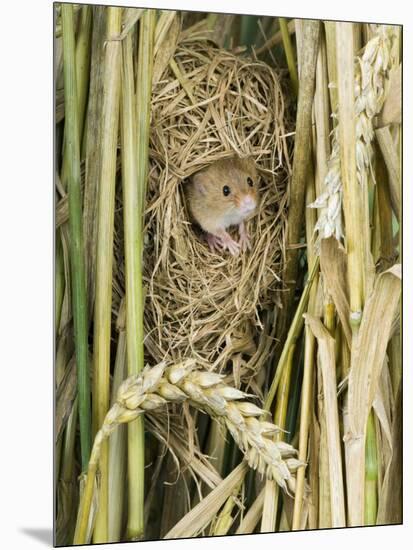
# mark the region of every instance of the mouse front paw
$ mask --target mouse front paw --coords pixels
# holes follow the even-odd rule
[[[218,252],[222,251],[224,247],[219,236],[209,233],[206,234],[206,239],[210,249],[212,253],[213,252],[217,251]]]
[[[247,250],[251,250],[251,243],[249,235],[245,233],[240,235],[239,244],[242,251],[244,252]]]
[[[240,244],[233,240],[229,234],[225,232],[225,234],[219,236],[224,250],[227,249],[233,256],[237,256],[239,253],[241,248]]]
[[[251,243],[250,238],[246,229],[244,223],[243,223],[239,225],[239,236],[240,234],[239,244],[242,251],[244,252],[247,250],[251,250]]]

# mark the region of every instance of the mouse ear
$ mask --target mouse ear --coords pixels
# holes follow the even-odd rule
[[[250,154],[245,156],[240,159],[241,165],[243,169],[249,172],[256,173],[257,169],[254,158],[252,154]]]
[[[245,162],[248,163],[252,163],[256,162],[254,160],[254,156],[251,154],[249,154],[245,156],[241,159]]]
[[[206,195],[207,192],[206,187],[200,174],[199,175],[195,175],[193,178],[193,184],[196,189],[203,195]]]

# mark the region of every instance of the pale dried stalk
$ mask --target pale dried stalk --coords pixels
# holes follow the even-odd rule
[[[228,498],[220,513],[216,517],[213,522],[212,527],[210,533],[214,536],[219,536],[226,535],[234,522],[235,516],[232,515],[234,508],[237,502],[237,495],[239,494],[243,481],[242,476],[239,483],[235,488],[230,498]]]
[[[401,124],[402,120],[401,113],[401,105],[402,71],[402,65],[400,64],[397,68],[393,70],[390,76],[389,88],[388,95],[378,119],[378,125],[381,127],[391,124]]]
[[[277,484],[272,480],[267,480],[265,485],[264,494],[264,498],[260,529],[260,533],[275,532],[277,511],[278,511],[278,493],[279,493]]]
[[[347,282],[346,276],[347,268],[347,260],[345,252],[334,238],[332,237],[321,241],[320,252],[320,262],[323,278],[324,286],[333,300],[338,316],[341,322],[346,344],[350,349],[352,337],[350,323],[350,308],[348,299]]]
[[[352,354],[348,388],[348,431],[345,436],[349,523],[354,526],[363,524],[365,447],[365,440],[368,416],[376,393],[394,318],[400,297],[401,285],[401,266],[397,264],[387,271],[381,274],[377,279],[373,293],[367,301],[357,340]]]
[[[144,9],[128,8],[124,8],[122,19],[122,26],[121,24],[122,31],[118,38],[119,42],[125,39],[135,24],[138,22],[145,10]]]
[[[320,191],[321,184],[324,180],[327,169],[327,161],[330,150],[328,135],[329,131],[327,71],[325,37],[321,32],[316,69],[316,81],[314,102],[315,135],[313,135],[313,149],[315,153],[315,176],[309,171],[306,193],[306,204],[315,201],[316,188]],[[312,394],[313,390],[315,338],[309,327],[305,325],[304,348],[304,369],[301,396],[299,435],[299,459],[304,463],[307,459]],[[302,522],[304,506],[305,482],[305,467],[300,467],[297,472],[297,479],[292,524],[292,530],[302,529]],[[313,236],[317,218],[317,210],[309,210],[306,214],[306,232],[308,265],[313,266],[316,256]],[[318,278],[316,284],[312,287],[307,312],[316,315]]]
[[[324,21],[326,44],[328,79],[331,84],[329,87],[329,93],[332,113],[337,113],[338,108],[337,88],[335,84],[337,81],[336,49],[336,26],[334,21]]]
[[[330,105],[328,91],[327,58],[325,35],[321,32],[316,69],[316,82],[314,98],[314,114],[316,134],[316,139],[313,147],[316,153],[315,170],[316,191],[319,195],[324,189],[324,183],[328,169],[328,160],[330,156],[331,150],[329,138],[330,130]],[[306,238],[308,239],[313,235],[310,235]]]
[[[235,534],[251,534],[255,528],[259,521],[261,516],[264,503],[265,493],[265,489],[262,489],[258,496],[250,508],[241,522]]]
[[[297,279],[299,250],[294,246],[300,242],[301,232],[303,221],[305,190],[307,179],[308,168],[311,162],[311,150],[308,145],[311,138],[312,119],[311,120],[315,86],[315,70],[319,40],[320,28],[320,21],[308,20],[302,23],[303,30],[301,50],[300,87],[297,105],[296,132],[295,136],[293,168],[289,190],[288,227],[287,236],[286,265],[284,273],[284,280],[286,284],[286,291],[283,296],[283,309],[279,318],[278,332],[281,340],[285,339]]]
[[[141,374],[130,377],[122,383],[119,389],[117,401],[107,414],[104,422],[95,439],[91,455],[86,483],[88,489],[80,505],[81,510],[78,523],[76,544],[85,543],[86,527],[89,515],[89,508],[93,492],[93,483],[100,457],[102,446],[108,437],[120,424],[133,421],[144,412],[154,410],[169,402],[188,402],[195,407],[204,411],[217,421],[225,425],[242,451],[249,466],[270,479],[274,479],[283,490],[293,492],[295,485],[293,474],[301,464],[295,457],[296,452],[292,446],[284,442],[274,442],[271,437],[280,429],[270,422],[258,420],[265,412],[252,403],[240,400],[248,395],[223,383],[223,375],[197,369],[195,360],[191,359],[166,368],[166,363],[160,363],[153,368],[145,367]]]
[[[153,54],[156,55],[160,48],[167,34],[169,29],[172,24],[177,13],[176,11],[162,10],[155,28],[154,43]]]
[[[377,524],[381,525],[386,524],[397,524],[402,523],[402,486],[403,482],[402,475],[402,417],[402,406],[401,389],[400,387],[395,397],[396,401],[393,419],[391,429],[391,438],[392,456],[383,484],[380,496],[377,518]],[[397,354],[400,361],[400,346]]]
[[[328,62],[330,73],[330,81],[337,73],[337,81],[345,76],[354,82],[355,141],[352,145],[353,149],[355,144],[356,166],[357,178],[360,184],[366,184],[369,173],[373,175],[371,166],[373,154],[372,141],[374,137],[373,124],[373,119],[381,110],[387,95],[389,75],[396,61],[396,56],[394,51],[397,37],[394,26],[381,25],[366,46],[362,56],[356,59],[353,79],[350,74],[344,75],[342,70],[337,70],[328,50]],[[350,122],[340,114],[338,124],[333,132],[332,152],[328,166],[328,171],[325,181],[326,190],[309,207],[320,208],[320,217],[316,228],[321,239],[333,236],[339,241],[343,240],[342,216],[342,165],[340,161],[340,123]],[[353,56],[344,43],[341,35],[337,37],[337,55],[348,55],[347,69]],[[333,112],[336,112],[336,83],[335,79],[330,85],[335,93],[331,95]],[[334,33],[330,22],[326,26],[327,44],[331,41]],[[353,38],[347,45],[353,46]]]
[[[316,529],[320,527],[319,522],[319,482],[318,477],[320,457],[320,432],[319,425],[315,416],[314,406],[311,411],[309,433],[308,467],[309,492],[308,507],[308,529]],[[297,484],[299,482],[297,470]],[[317,399],[313,398],[313,402]]]
[[[306,320],[318,342],[319,354],[319,359],[322,375],[325,406],[327,441],[329,453],[328,461],[329,463],[329,474],[331,502],[331,513],[332,527],[344,527],[346,524],[341,450],[339,428],[339,415],[338,415],[336,370],[335,359],[335,343],[334,339],[318,318],[312,316],[307,313]]]
[[[229,498],[232,503],[234,490],[240,485],[247,471],[247,464],[242,462],[207,496],[204,498],[187,514],[165,535],[165,539],[190,537],[195,536],[201,532],[215,517],[221,507]]]
[[[304,347],[304,369],[301,396],[299,433],[299,460],[304,463],[307,459],[312,395],[313,391],[315,338],[308,326],[305,326]],[[297,530],[301,528],[302,522],[302,513],[304,505],[305,483],[305,467],[301,466],[297,471],[296,491],[294,501],[294,505],[292,526],[292,530]],[[314,264],[316,258],[311,238],[313,234],[316,221],[316,212],[313,212],[314,216],[306,216],[306,229],[308,262],[310,266]],[[317,301],[318,275],[317,280],[311,290],[307,309],[308,313],[317,314]],[[306,197],[311,199],[315,196],[314,179],[309,177]]]
[[[322,392],[322,375],[319,363],[317,366],[317,381],[321,391],[317,391],[319,431],[318,460],[316,460],[317,470],[312,472],[316,474],[316,480],[318,499],[318,522],[317,527],[322,528],[332,528],[331,507],[331,497],[329,477],[329,457],[327,437],[327,432],[324,396]],[[312,478],[309,483],[313,483]]]
[[[311,396],[313,380],[315,339],[308,327],[305,327],[305,344],[304,367],[304,371],[302,391],[301,406],[299,441],[299,457],[303,463],[307,458],[309,431],[311,404]],[[296,530],[300,529],[305,487],[305,469],[302,465],[297,471],[297,484],[294,502],[294,512],[293,517],[292,530]]]
[[[336,23],[336,30],[338,82],[338,108],[339,120],[338,131],[339,155],[337,159],[340,163],[344,217],[346,226],[346,246],[348,265],[348,280],[350,296],[350,320],[357,326],[360,321],[364,299],[364,283],[362,229],[362,193],[357,180],[355,111],[354,84],[354,51],[353,47],[354,35],[353,23]]]
[[[398,220],[400,220],[401,199],[400,176],[400,162],[398,154],[388,126],[376,130],[375,134],[381,150],[387,169],[389,177],[389,185],[392,208]]]

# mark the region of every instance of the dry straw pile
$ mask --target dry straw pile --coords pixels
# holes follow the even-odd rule
[[[155,62],[151,119],[149,187],[147,200],[144,263],[144,280],[146,288],[145,317],[145,349],[151,361],[158,362],[166,358],[175,361],[193,355],[204,367],[221,370],[235,353],[250,377],[263,352],[256,342],[262,327],[259,311],[272,306],[281,287],[284,243],[284,223],[287,181],[290,172],[285,125],[284,99],[277,74],[267,64],[221,50],[205,39],[186,38],[183,34],[171,63],[162,71],[159,60]],[[256,161],[261,179],[259,192],[261,200],[258,214],[248,222],[252,241],[252,250],[235,258],[228,254],[211,253],[199,230],[190,222],[183,193],[186,178],[217,160],[232,156],[234,152],[240,156],[251,155]],[[123,288],[123,270],[117,273],[118,287]],[[119,238],[117,249],[120,257],[124,246]]]

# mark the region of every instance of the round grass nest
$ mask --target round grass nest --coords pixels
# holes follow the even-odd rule
[[[274,310],[282,284],[285,219],[288,179],[291,171],[284,122],[284,101],[279,78],[274,70],[265,63],[218,49],[211,41],[187,39],[179,43],[174,54],[175,65],[168,64],[153,89],[151,119],[150,152],[144,244],[145,324],[145,353],[155,363],[167,358],[176,361],[189,356],[196,357],[208,369],[223,370],[230,360],[241,376],[254,374],[264,350],[259,338],[264,329],[262,319],[264,309]],[[198,228],[191,223],[185,201],[183,187],[192,174],[218,160],[235,154],[254,157],[260,176],[258,212],[247,224],[252,240],[252,249],[233,258],[228,252],[212,253]],[[230,233],[238,238],[236,229]]]

